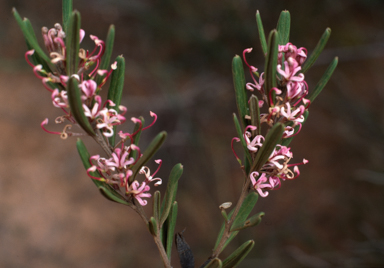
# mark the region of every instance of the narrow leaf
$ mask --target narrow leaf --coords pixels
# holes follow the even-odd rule
[[[171,207],[174,201],[177,190],[178,182],[183,172],[183,168],[182,164],[178,163],[180,164],[175,165],[171,171],[168,182],[167,187],[165,194],[161,211],[160,226],[162,226],[162,225],[167,218]]]
[[[108,108],[112,108],[119,112],[119,108],[121,101],[124,83],[125,63],[125,59],[121,56],[116,57],[117,67],[112,73],[110,86],[108,92],[108,100],[110,100],[116,105],[112,107],[108,103]],[[110,143],[113,147],[115,143],[115,139],[116,131],[113,132],[115,133],[112,137],[108,138]],[[116,127],[114,127],[114,130],[116,130]]]
[[[180,262],[182,268],[194,268],[195,264],[195,262],[193,254],[189,246],[185,240],[182,234],[183,233],[177,233],[175,236],[175,242]]]
[[[109,69],[109,65],[110,63],[111,57],[113,50],[115,35],[115,27],[114,25],[110,25],[107,35],[105,43],[105,51],[100,64],[99,69],[104,70]],[[102,76],[98,75],[97,74],[96,82],[99,86],[101,82],[102,82],[103,78]]]
[[[234,112],[233,117],[234,122],[237,132],[238,136],[243,147],[246,158],[246,160],[248,163],[252,163],[252,159],[248,149],[247,146],[246,142],[244,138],[244,132],[241,128],[240,124],[235,113]]]
[[[139,120],[141,120],[141,124],[140,123],[136,123],[135,125],[132,133],[138,133],[134,136],[133,141],[133,145],[134,143],[137,147],[138,145],[142,131],[141,132],[140,126],[141,126],[143,126],[145,122],[144,118],[141,116],[140,115]],[[136,158],[139,153],[135,150],[131,150],[131,151],[128,158],[133,157],[135,160]]]
[[[148,228],[150,232],[153,236],[157,236],[158,228],[157,230],[157,225],[156,221],[154,217],[151,217],[149,221],[148,222]]]
[[[261,133],[261,129],[260,116],[259,102],[258,98],[254,95],[252,95],[250,99],[249,105],[250,107],[251,125],[256,126],[257,128],[254,132],[255,135],[259,135]]]
[[[258,199],[258,194],[253,191],[248,194],[243,203],[236,218],[233,223],[231,229],[231,231],[235,231],[239,226],[243,226],[245,224],[244,223],[256,204]]]
[[[78,82],[76,78],[75,77],[71,77],[68,81],[67,86],[67,90],[69,106],[70,106],[71,112],[76,121],[90,136],[94,136],[96,135],[93,129],[84,113],[84,110],[83,110],[81,97],[80,90],[78,86]]]
[[[155,191],[154,195],[153,196],[153,217],[155,218],[156,222],[159,222],[159,214],[160,204],[160,200],[161,196],[160,191]]]
[[[264,216],[264,212],[261,212],[254,215],[248,219],[241,225],[238,225],[236,228],[234,227],[230,229],[234,231],[239,231],[245,229],[249,227],[252,227],[258,225],[261,221],[262,217]]]
[[[66,54],[67,52],[66,58],[67,74],[70,78],[73,74],[77,74],[79,63],[79,59],[80,37],[80,31],[81,19],[79,11],[73,11],[70,16],[68,27],[66,35]]]
[[[261,45],[261,47],[265,56],[267,53],[268,48],[265,35],[263,26],[260,14],[258,10],[257,9],[256,16],[256,20],[258,29],[259,37]]]
[[[166,246],[166,250],[168,258],[169,259],[171,258],[171,254],[173,241],[174,234],[176,223],[177,216],[178,210],[178,204],[175,200],[174,202],[171,209],[171,210],[167,219],[168,224],[167,225],[167,231]]]
[[[211,260],[206,264],[203,264],[202,268],[221,268],[222,266],[222,262],[219,258],[215,258]]]
[[[335,57],[334,59],[328,67],[320,80],[315,87],[315,88],[308,98],[312,103],[315,99],[320,93],[328,82],[334,71],[337,66],[338,62],[338,57]]]
[[[143,165],[148,162],[158,150],[164,142],[167,135],[165,131],[164,131],[162,132],[161,132],[154,138],[135,165],[132,168],[133,175],[130,178],[130,183],[132,182]]]
[[[16,20],[20,27],[27,42],[35,51],[42,59],[48,63],[50,63],[50,59],[44,52],[41,48],[38,43],[35,35],[33,31],[33,29],[31,33],[31,28],[27,27],[25,23],[23,22],[28,19],[24,19],[23,21],[14,7],[12,11]]]
[[[304,63],[301,70],[302,73],[305,73],[315,62],[324,48],[331,34],[331,29],[329,28],[327,28],[320,39],[315,48],[311,54],[308,58]]]
[[[98,187],[100,192],[103,196],[111,201],[122,204],[129,206],[132,206],[132,204],[124,200],[119,196],[112,190],[108,187],[100,186]]]
[[[63,29],[66,34],[68,28],[68,24],[70,19],[71,13],[72,15],[73,5],[72,0],[63,0],[62,3],[62,11]]]
[[[260,212],[256,214],[251,217],[246,221],[244,225],[247,227],[252,227],[258,225],[261,221],[262,217],[266,214],[264,212]]]
[[[246,125],[245,117],[247,114],[248,107],[247,100],[246,87],[244,71],[243,64],[241,59],[237,54],[233,59],[232,64],[232,68],[234,87],[235,89],[236,101],[242,129],[244,129]]]
[[[277,31],[273,30],[270,34],[269,36],[268,45],[268,50],[267,55],[265,61],[265,81],[264,88],[267,96],[269,96],[269,93],[272,88],[277,86],[276,76],[277,68],[278,45],[278,39],[279,35]]]
[[[38,53],[34,53],[31,57],[34,64],[36,65],[40,64],[46,72],[51,72],[51,70],[50,61],[46,62]],[[31,22],[30,23],[29,19],[25,18],[23,21],[24,25],[27,30],[31,35],[31,36],[34,41],[34,42],[38,43],[37,39],[34,32]],[[27,39],[26,41],[28,49],[29,50],[33,49],[33,47]],[[50,83],[50,87],[52,84],[53,83]]]
[[[284,45],[288,43],[289,41],[290,30],[290,26],[291,20],[289,11],[285,10],[286,11],[282,11],[279,18],[277,26],[277,30],[279,34],[279,45]]]
[[[227,258],[223,261],[223,268],[230,268],[234,267],[240,263],[248,254],[252,249],[254,245],[254,241],[253,240],[249,240],[242,245],[236,250]]]
[[[117,107],[120,105],[121,101],[123,88],[124,84],[125,64],[125,60],[123,56],[118,56],[116,59],[117,65],[116,69],[112,71],[111,78],[111,83],[108,92],[108,100],[111,100],[116,106],[113,107]],[[110,106],[109,106],[107,107],[114,108]]]
[[[256,157],[253,163],[251,168],[251,172],[255,171],[259,171],[262,166],[266,163],[276,146],[281,140],[284,129],[285,129],[283,124],[279,123],[277,123],[270,129],[265,138],[265,141],[263,142],[263,146],[259,149],[256,155]]]

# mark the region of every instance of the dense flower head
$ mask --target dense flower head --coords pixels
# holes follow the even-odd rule
[[[123,196],[134,198],[143,206],[147,204],[147,201],[142,198],[152,197],[148,192],[150,189],[150,183],[155,181],[154,186],[162,185],[162,181],[159,177],[153,178],[159,170],[162,162],[160,159],[154,161],[159,165],[156,171],[151,175],[149,167],[145,166],[141,167],[139,174],[144,174],[145,179],[140,183],[132,177],[133,173],[132,168],[137,163],[141,156],[140,149],[136,145],[132,144],[129,146],[125,146],[123,139],[120,147],[115,148],[110,158],[105,158],[95,155],[90,157],[90,161],[91,167],[87,169],[87,174],[93,179],[103,182],[105,182],[110,185]],[[137,152],[136,160],[133,156],[133,151]],[[94,172],[98,172],[96,177]]]
[[[117,67],[117,61],[112,64],[110,70],[100,69],[100,62],[105,50],[105,43],[96,36],[90,34],[90,38],[94,43],[95,47],[91,50],[80,48],[79,53],[79,63],[75,72],[70,78],[67,72],[67,66],[66,57],[68,53],[65,40],[66,35],[61,25],[57,23],[52,29],[42,28],[42,34],[45,46],[51,60],[50,66],[45,68],[41,65],[34,65],[31,60],[35,52],[31,50],[25,53],[26,62],[33,68],[34,75],[41,80],[44,86],[50,93],[53,106],[62,110],[63,115],[56,118],[55,123],[59,124],[67,122],[62,131],[51,131],[47,129],[48,119],[42,121],[41,126],[46,132],[59,135],[64,139],[70,136],[88,135],[83,132],[73,132],[74,126],[81,128],[71,112],[68,96],[67,85],[69,78],[76,79],[78,84],[82,109],[85,117],[96,134],[96,139],[109,157],[102,157],[98,155],[91,156],[89,160],[91,167],[87,169],[87,173],[92,179],[107,183],[117,192],[123,196],[129,201],[137,200],[142,206],[147,204],[146,198],[151,196],[149,192],[152,181],[155,186],[162,184],[162,180],[155,176],[161,165],[161,160],[155,160],[159,168],[152,174],[148,166],[135,167],[142,156],[140,149],[135,143],[136,135],[152,126],[157,119],[157,115],[151,111],[149,115],[155,119],[150,125],[144,127],[140,119],[132,117],[131,121],[139,126],[134,133],[119,131],[117,136],[115,127],[123,124],[126,120],[125,114],[127,110],[125,106],[117,105],[111,100],[103,101],[100,95],[103,86],[112,73]],[[133,174],[133,167],[140,168],[138,177],[145,176],[140,183]],[[111,146],[109,138],[115,136],[120,137],[115,146]],[[80,29],[80,44],[85,36],[85,31]]]
[[[116,69],[116,63],[112,64],[110,71],[99,69],[100,62],[105,50],[105,43],[96,36],[90,35],[91,40],[95,43],[94,49],[90,51],[81,48],[79,52],[79,63],[76,74],[73,75],[78,82],[81,95],[82,105],[85,115],[95,130],[100,130],[105,137],[111,137],[114,133],[114,126],[120,125],[126,121],[124,115],[126,111],[126,107],[119,105],[118,107],[110,100],[103,102],[99,94],[103,86],[114,69]],[[64,114],[61,118],[64,119],[55,122],[63,123],[66,119],[70,124],[76,124],[76,120],[71,113],[68,100],[68,96],[66,88],[69,77],[66,71],[66,57],[67,49],[65,45],[65,39],[66,35],[61,25],[57,23],[53,28],[49,29],[43,26],[42,31],[45,46],[49,54],[53,66],[53,70],[45,70],[42,65],[34,65],[29,58],[34,54],[34,50],[28,51],[25,56],[28,63],[33,69],[34,73],[42,82],[45,88],[50,92],[53,106],[62,110]],[[79,133],[69,132],[69,127],[64,127],[63,131],[59,132],[49,131],[44,127],[48,123],[45,119],[42,126],[45,131],[55,134],[60,134],[62,138],[77,135],[84,135],[84,133]],[[80,43],[85,35],[84,30],[80,30]],[[99,76],[102,77],[101,81],[98,85],[94,79]]]
[[[246,84],[246,89],[252,92],[256,90],[261,96],[258,103],[260,109],[264,109],[265,112],[260,114],[260,130],[256,126],[250,125],[246,126],[243,135],[244,140],[250,156],[254,160],[258,152],[262,147],[265,140],[265,134],[278,122],[284,124],[283,140],[297,135],[300,131],[305,118],[310,102],[306,97],[308,94],[308,85],[305,80],[305,75],[301,72],[302,66],[307,57],[307,50],[302,47],[298,48],[290,42],[286,44],[278,46],[278,57],[276,69],[276,76],[277,86],[270,89],[265,89],[264,77],[264,73],[259,74],[258,69],[247,62],[246,54],[252,52],[252,48],[245,49],[243,52],[243,59],[249,70],[252,82]],[[261,196],[266,197],[269,190],[280,188],[282,181],[294,179],[301,175],[298,166],[309,162],[304,158],[302,162],[293,164],[289,162],[293,157],[292,149],[278,143],[265,164],[258,171],[251,171],[249,178],[254,188]],[[232,151],[234,141],[241,141],[236,137],[232,139]],[[235,152],[236,159],[241,162]],[[246,120],[250,119],[250,116],[246,116]]]

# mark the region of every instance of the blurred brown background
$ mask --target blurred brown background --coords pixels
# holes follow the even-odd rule
[[[241,173],[230,149],[231,138],[236,135],[231,116],[236,110],[231,75],[231,59],[245,48],[255,47],[249,61],[262,69],[263,63],[255,21],[255,10],[260,10],[266,32],[274,28],[281,10],[288,9],[292,17],[291,40],[296,46],[306,46],[310,53],[327,26],[333,31],[326,49],[316,65],[306,75],[309,86],[313,88],[333,57],[338,55],[340,61],[333,78],[311,107],[309,120],[292,144],[295,160],[309,159],[309,164],[301,168],[302,174],[298,179],[283,183],[281,189],[273,192],[266,198],[260,198],[255,211],[265,211],[266,215],[258,227],[241,232],[223,254],[223,258],[249,238],[256,241],[255,247],[240,267],[384,267],[384,216],[383,212],[384,162],[384,75],[384,2],[379,0],[334,1],[330,0],[267,1],[233,0],[128,0],[93,1],[77,0],[73,6],[82,13],[82,29],[103,39],[111,22],[116,26],[115,56],[123,54],[127,61],[124,103],[128,109],[129,117],[144,115],[149,122],[149,110],[156,112],[160,119],[143,137],[141,145],[146,145],[159,130],[167,130],[169,137],[157,156],[165,161],[159,175],[166,180],[172,166],[181,161],[186,169],[179,185],[179,211],[177,231],[186,230],[184,234],[195,255],[197,265],[201,265],[211,252],[222,220],[217,206],[226,201],[235,202],[239,192]],[[61,20],[61,1],[35,0],[0,1],[0,129],[0,267],[162,267],[153,241],[138,216],[127,208],[103,199],[87,176],[75,149],[75,139],[62,140],[41,130],[39,124],[46,116],[52,121],[60,113],[51,105],[50,96],[22,58],[26,48],[21,32],[11,14],[11,8],[16,7],[20,14],[31,19],[37,34],[43,26],[52,26]],[[94,155],[100,152],[90,139],[85,141]],[[88,38],[83,45],[92,48]],[[176,256],[172,265],[179,267]]]

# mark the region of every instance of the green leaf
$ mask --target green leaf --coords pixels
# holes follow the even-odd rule
[[[90,155],[82,140],[79,138],[78,137],[76,144],[77,149],[83,164],[85,169],[87,170],[92,166],[90,162]],[[97,187],[101,186],[105,186],[108,185],[104,182],[103,182],[96,180],[92,180],[96,185]],[[95,177],[102,177],[100,173],[97,171],[93,171],[95,172],[90,172],[91,175]]]
[[[149,221],[148,222],[148,228],[150,232],[153,236],[157,236],[158,228],[157,230],[157,225],[156,221],[154,217],[151,217]]]
[[[92,179],[92,180],[99,189],[103,196],[107,198],[109,200],[122,204],[130,206],[132,205],[126,201],[123,197],[112,189],[111,186],[104,182]],[[77,140],[76,146],[81,159],[85,169],[88,170],[91,166],[90,160],[90,155],[83,142],[79,137]],[[90,175],[101,178],[101,174],[97,171],[93,171],[95,172],[90,172]]]
[[[62,3],[62,10],[63,30],[66,34],[67,33],[68,25],[71,15],[73,9],[73,5],[72,0],[63,0]]]
[[[250,110],[251,121],[251,125],[255,126],[258,128],[254,131],[255,133],[251,132],[255,135],[259,135],[261,133],[261,129],[260,116],[259,102],[258,98],[254,95],[252,95],[249,102]]]
[[[331,29],[329,28],[327,28],[320,39],[316,46],[314,50],[304,63],[301,70],[302,73],[305,73],[315,62],[324,48],[329,38],[331,33]]]
[[[111,77],[111,81],[110,86],[108,92],[108,100],[110,100],[115,103],[116,106],[113,107],[108,105],[109,109],[110,108],[118,107],[120,105],[121,101],[124,83],[125,65],[125,60],[123,56],[118,56],[116,59],[117,65],[116,69],[112,71]]]
[[[263,51],[264,55],[266,55],[268,50],[268,48],[265,35],[263,26],[260,14],[258,10],[257,9],[256,16],[256,20],[259,34],[260,44],[261,42],[261,47]]]
[[[121,198],[120,194],[119,196],[113,189],[112,191],[110,187],[98,186],[100,192],[103,196],[111,201],[122,204],[132,207],[132,204],[128,202]]]
[[[80,90],[78,86],[78,82],[76,78],[74,77],[70,77],[67,83],[67,88],[68,100],[71,111],[72,114],[76,121],[90,136],[94,136],[96,135],[93,129],[84,113],[84,110],[83,110],[81,97]]]
[[[141,132],[140,126],[143,126],[145,122],[144,118],[141,116],[140,115],[139,120],[141,120],[141,125],[138,123],[135,124],[134,128],[132,133],[138,133],[134,136],[133,141],[133,145],[134,143],[137,147],[138,145],[142,131]],[[133,157],[135,160],[136,158],[139,153],[135,150],[131,150],[131,151],[128,158]]]
[[[328,67],[320,80],[315,87],[315,88],[310,95],[308,99],[312,102],[313,102],[323,89],[329,80],[338,64],[338,57],[335,57],[334,59]]]
[[[204,268],[221,268],[222,266],[222,262],[219,258],[215,258],[211,260],[204,266],[202,267]]]
[[[80,37],[80,31],[81,19],[79,11],[73,11],[69,19],[68,28],[66,34],[66,54],[67,52],[66,58],[67,74],[70,78],[73,74],[77,74],[79,63],[79,59]]]
[[[243,204],[240,208],[239,212],[232,225],[231,230],[232,231],[236,231],[237,228],[244,225],[244,223],[256,204],[258,199],[258,195],[255,191],[251,191],[244,200]]]
[[[29,22],[25,23],[26,19],[22,20],[15,8],[14,7],[12,11],[16,20],[20,27],[27,42],[43,60],[50,64],[50,59],[44,52],[41,48],[38,43],[35,35],[32,28],[28,26]]]
[[[233,117],[234,122],[237,132],[238,136],[243,147],[246,158],[246,160],[248,163],[252,163],[252,159],[248,149],[247,146],[246,142],[243,135],[244,135],[238,120],[236,115],[234,112]]]
[[[39,64],[42,65],[43,69],[47,72],[51,72],[50,60],[49,62],[47,62],[37,53],[34,53],[34,54],[30,56],[35,66]],[[29,19],[25,18],[23,21],[25,27],[30,34],[34,41],[35,42],[37,43],[37,39],[34,32],[31,22],[30,23]],[[32,50],[34,48],[33,47],[27,39],[26,41],[28,49],[28,50]],[[52,86],[52,83],[48,82],[49,85]],[[54,86],[53,89],[55,88]]]
[[[110,25],[107,35],[105,43],[105,51],[100,64],[99,69],[104,70],[108,69],[109,67],[111,57],[113,49],[115,36],[115,27],[114,25]],[[100,85],[103,79],[103,76],[97,75],[96,82],[99,86]]]
[[[130,178],[130,183],[132,182],[143,165],[148,162],[159,149],[165,140],[167,135],[166,131],[162,131],[155,137],[144,152],[140,158],[132,168],[133,175]]]
[[[243,64],[241,58],[237,55],[233,58],[232,65],[232,69],[234,85],[236,98],[236,101],[242,129],[244,129],[246,125],[245,116],[246,116],[248,112],[247,113],[248,108],[247,99],[245,78]]]
[[[173,241],[174,234],[176,223],[177,216],[178,210],[178,204],[175,200],[174,202],[171,209],[171,210],[167,219],[167,233],[166,246],[166,250],[168,258],[169,259],[171,258],[171,254]]]
[[[224,221],[228,221],[228,219],[229,221],[228,216],[226,212],[225,209],[221,209],[221,213],[224,219]]]
[[[256,203],[258,198],[258,194],[256,192],[252,191],[247,196],[244,200],[243,203],[240,208],[237,216],[233,224],[232,223],[232,227],[240,224],[244,222],[251,212],[254,207]],[[218,236],[214,249],[216,249],[224,233],[225,225],[224,223],[223,223]],[[222,249],[223,251],[227,245],[231,242],[236,235],[237,235],[238,231],[232,231],[228,239],[225,243]],[[234,211],[234,209],[232,209],[228,216],[231,217]]]
[[[254,245],[254,241],[253,240],[249,240],[242,245],[236,250],[227,258],[223,261],[223,268],[232,268],[239,264],[248,254],[252,249]]]
[[[156,222],[159,222],[160,206],[160,202],[161,196],[160,191],[155,191],[155,192],[153,196],[153,217],[155,218]]]
[[[278,143],[280,142],[285,128],[283,124],[279,123],[277,123],[270,129],[265,138],[265,141],[263,142],[263,146],[259,149],[256,155],[256,157],[253,163],[251,168],[251,172],[255,171],[259,171],[262,166],[267,162],[270,156]]]
[[[265,77],[264,75],[265,82],[264,86],[265,94],[269,97],[269,93],[272,88],[277,86],[276,75],[277,70],[278,42],[279,33],[275,30],[273,30],[270,34],[269,37],[268,46],[268,50],[267,55],[265,61]]]
[[[235,231],[239,231],[244,229],[258,225],[261,221],[262,217],[266,214],[263,212],[261,212],[254,215],[241,224],[239,224],[235,229],[233,226],[231,230]]]
[[[277,30],[279,34],[279,45],[284,45],[288,43],[289,41],[290,30],[290,26],[291,20],[289,11],[286,10],[281,12],[277,25]]]
[[[182,164],[178,163],[180,164],[175,165],[171,171],[168,182],[167,187],[164,198],[161,211],[160,226],[162,226],[162,225],[167,218],[172,205],[175,199],[176,194],[177,190],[178,182],[183,172],[183,168]]]
[[[121,101],[124,84],[125,62],[125,61],[124,57],[120,56],[119,55],[116,59],[117,63],[117,67],[112,73],[110,86],[108,92],[108,100],[110,100],[116,105],[111,107],[108,103],[108,108],[112,108],[119,112],[119,108]],[[114,131],[114,135],[113,136],[109,138],[109,142],[113,147],[115,143],[115,139],[116,131]],[[113,129],[116,130],[116,126]]]

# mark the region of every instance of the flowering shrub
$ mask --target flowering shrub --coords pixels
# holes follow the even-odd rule
[[[80,28],[80,13],[72,10],[72,0],[63,0],[63,25],[56,23],[53,29],[43,28],[42,35],[48,56],[39,45],[28,19],[22,20],[15,9],[14,15],[25,37],[29,49],[25,55],[26,60],[51,95],[53,106],[60,109],[63,115],[55,119],[55,123],[60,124],[66,123],[61,131],[48,130],[48,119],[44,119],[40,126],[48,133],[58,135],[63,139],[74,136],[78,137],[77,148],[81,159],[88,175],[107,199],[128,206],[138,213],[153,237],[165,267],[170,267],[171,251],[174,238],[182,267],[194,267],[195,261],[191,250],[181,233],[174,234],[178,205],[175,199],[178,181],[184,169],[180,163],[171,170],[163,200],[159,191],[151,192],[151,185],[157,186],[162,184],[162,179],[155,177],[162,164],[161,158],[154,161],[159,165],[154,173],[145,165],[154,155],[166,138],[166,132],[160,132],[144,150],[138,145],[141,133],[152,126],[157,120],[157,115],[151,111],[152,122],[146,126],[143,118],[130,117],[134,125],[131,133],[124,130],[117,131],[117,127],[123,128],[126,118],[127,108],[121,104],[125,65],[124,58],[120,55],[110,66],[110,60],[114,38],[114,26],[110,27],[105,43],[97,37],[90,35],[95,45],[91,51],[80,47],[86,32]],[[267,43],[259,14],[256,14],[262,50],[266,57],[263,73],[259,74],[258,69],[247,62],[246,56],[252,49],[244,49],[243,60],[249,70],[252,82],[246,84],[242,59],[236,55],[233,60],[233,76],[239,120],[235,113],[233,117],[238,136],[232,139],[232,149],[243,171],[244,179],[239,199],[230,213],[225,212],[232,205],[229,201],[219,206],[223,221],[216,243],[211,254],[201,267],[233,267],[240,263],[250,251],[255,243],[250,239],[224,259],[219,257],[224,249],[240,230],[259,224],[265,212],[249,216],[257,201],[259,195],[267,198],[269,191],[280,188],[282,181],[296,179],[300,174],[299,165],[308,163],[307,159],[291,164],[293,156],[289,143],[300,131],[307,118],[309,106],[324,87],[338,63],[336,57],[314,90],[310,93],[304,74],[318,57],[329,37],[330,29],[326,30],[318,45],[308,58],[306,48],[298,48],[289,42],[290,16],[288,11],[282,11],[276,30],[271,31]],[[80,137],[92,137],[101,147],[105,156],[89,154]],[[148,218],[142,207],[147,205],[150,197],[153,202],[152,216]],[[245,159],[240,159],[234,147],[234,142],[241,142]],[[103,101],[100,94],[109,79],[108,98]],[[258,94],[259,98],[255,95],[247,96],[247,90]]]

